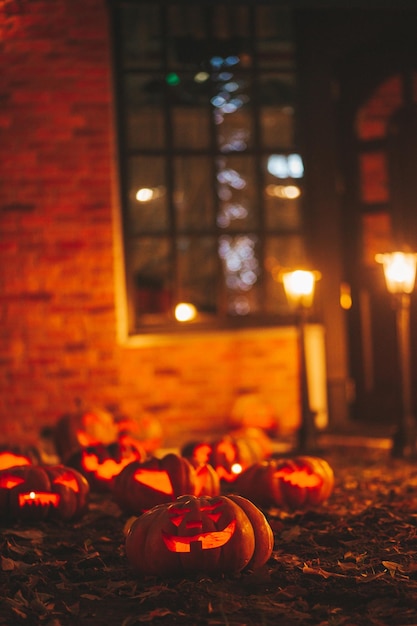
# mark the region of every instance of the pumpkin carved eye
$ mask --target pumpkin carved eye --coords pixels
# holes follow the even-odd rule
[[[0,477],[0,488],[7,489],[12,489],[25,481],[24,479],[16,476],[9,475],[5,475]]]
[[[77,494],[80,490],[79,484],[73,474],[74,473],[69,471],[58,477],[52,482],[55,484],[61,484],[69,488]]]
[[[135,471],[133,478],[136,481],[152,489],[168,495],[173,495],[173,487],[169,476],[166,471],[143,469],[139,469]]]

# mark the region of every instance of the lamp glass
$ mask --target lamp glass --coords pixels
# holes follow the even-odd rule
[[[293,270],[295,271],[285,272],[282,276],[283,284],[287,299],[289,303],[297,306],[308,307],[312,305],[314,294],[316,277],[315,272],[304,270]]]
[[[377,254],[375,258],[377,262],[382,264],[387,288],[390,293],[395,294],[405,293],[410,294],[414,288],[416,273],[417,254],[413,253],[406,253],[397,251],[391,253]]]

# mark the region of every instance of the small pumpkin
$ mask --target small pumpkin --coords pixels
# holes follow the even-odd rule
[[[101,408],[93,408],[90,410],[81,410],[77,412],[62,415],[59,419],[55,426],[53,436],[56,451],[62,462],[66,463],[70,457],[82,448],[98,444],[107,445],[117,440],[118,436],[118,429],[113,414]]]
[[[161,447],[163,439],[163,430],[161,422],[155,416],[150,413],[144,413],[138,417],[132,417],[120,416],[116,417],[116,421],[119,431],[119,435],[128,436],[139,443],[142,448],[149,454],[154,452]]]
[[[68,521],[80,517],[87,510],[90,490],[88,482],[81,474],[72,468],[61,465],[42,466],[38,465],[28,465],[24,466],[17,466],[0,471],[0,518],[4,520],[16,520],[37,521],[52,518]]]
[[[141,448],[137,442],[132,442],[128,437],[123,437],[118,440],[106,446],[102,444],[98,444],[81,448],[67,460],[68,465],[76,469],[86,477],[93,491],[103,492],[111,490],[114,478],[129,464],[134,461],[146,459],[146,452]]]
[[[212,442],[203,442],[195,444],[187,444],[183,449],[183,454],[190,457],[195,463],[206,463],[214,467],[221,480],[232,483],[240,473],[254,463],[269,457],[272,453],[272,446],[270,438],[262,429],[254,428],[245,428],[231,432]]]
[[[234,428],[246,428],[251,427],[260,428],[266,432],[269,436],[275,436],[279,428],[277,413],[271,402],[270,402],[259,393],[253,392],[245,392],[237,397],[232,407],[230,415],[230,425]]]
[[[271,556],[274,542],[272,529],[262,512],[251,501],[236,495],[214,497],[185,495],[179,497],[175,502],[156,506],[135,520],[128,529],[125,543],[126,555],[133,569],[139,574],[166,577],[200,573],[215,575],[219,574],[240,572],[244,569],[254,570],[264,565]]]
[[[209,465],[203,464],[195,466],[186,458],[176,454],[170,453],[160,459],[152,457],[142,462],[138,461],[130,464],[116,477],[113,486],[114,499],[123,509],[133,513],[139,514],[158,504],[175,500],[180,495],[188,493],[198,496],[205,495],[212,496],[220,494],[220,480],[214,469]]]
[[[241,495],[250,499],[260,507],[282,507],[294,510],[314,507],[328,499],[334,488],[334,472],[326,460],[318,457],[308,456],[298,456],[294,458],[272,459],[254,464],[243,472],[234,483],[234,489]]]
[[[114,499],[122,509],[135,514],[140,514],[156,505],[173,501],[178,496],[185,494],[194,494],[196,489],[196,471],[192,464],[186,458],[174,453],[170,453],[161,458],[152,457],[144,461],[136,461],[129,464],[115,478],[113,488]]]
[[[0,447],[0,470],[6,469],[10,467],[25,465],[38,464],[40,461],[40,456],[37,450],[33,446],[26,447],[18,445],[13,445],[9,446],[4,445]]]

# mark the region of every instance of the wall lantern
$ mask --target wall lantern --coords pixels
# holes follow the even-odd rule
[[[417,253],[396,251],[391,253],[377,254],[374,259],[383,265],[385,279],[388,292],[393,295],[396,312],[396,319],[399,365],[401,380],[402,409],[398,420],[397,429],[393,438],[392,455],[396,457],[417,456],[416,435],[416,423],[412,408],[411,377],[410,326],[410,295],[414,288],[416,272]]]
[[[297,447],[300,452],[311,452],[317,448],[316,439],[316,433],[315,414],[310,407],[305,348],[305,326],[308,320],[310,309],[313,303],[316,281],[320,279],[321,275],[319,272],[300,269],[289,271],[283,271],[280,275],[288,303],[296,311],[297,317],[299,358],[300,368],[300,391],[301,413],[301,424],[298,431],[298,438]]]

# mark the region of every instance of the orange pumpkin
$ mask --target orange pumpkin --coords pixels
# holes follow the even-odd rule
[[[304,509],[316,506],[328,499],[334,488],[334,473],[327,461],[319,457],[307,456],[299,456],[294,458],[272,459],[252,465],[239,476],[234,484],[234,489],[241,495],[250,499],[260,507],[282,507],[290,509]]]
[[[79,450],[67,460],[68,465],[76,469],[86,477],[93,491],[108,491],[112,489],[112,484],[116,476],[128,465],[134,461],[143,461],[146,457],[145,451],[139,447],[139,445],[129,439],[122,438],[106,446],[102,444],[98,444],[84,447]]]
[[[153,415],[149,413],[145,413],[137,417],[132,417],[120,416],[116,418],[116,422],[120,435],[128,436],[133,440],[137,441],[146,452],[150,454],[161,447],[163,439],[163,430],[161,422]]]
[[[183,454],[192,459],[196,463],[207,463],[213,466],[222,481],[233,482],[240,473],[254,463],[270,456],[272,452],[271,440],[262,429],[252,428],[246,428],[233,431],[214,441],[194,444],[187,444],[183,449]]]
[[[262,512],[250,501],[239,496],[198,497],[185,495],[170,504],[162,504],[153,508],[138,518],[131,524],[127,533],[125,546],[127,558],[135,571],[141,575],[172,576],[181,576],[198,573],[213,574],[233,573],[246,569],[254,570],[264,565],[271,556],[274,543],[272,529]]]
[[[93,409],[62,415],[55,426],[53,436],[56,451],[60,458],[65,463],[73,455],[82,448],[98,444],[108,445],[118,439],[118,428],[115,422],[114,416],[109,412],[103,409],[97,408]]]
[[[80,517],[87,509],[90,490],[88,482],[81,474],[72,468],[60,465],[43,466],[37,465],[27,465],[25,466],[17,466],[0,471],[0,518],[7,520],[16,520],[37,521],[49,518],[57,518],[67,521]]]
[[[16,466],[36,464],[40,463],[40,456],[37,450],[33,446],[26,447],[17,445],[8,446],[4,445],[0,447],[0,470],[1,470]]]
[[[140,514],[156,505],[173,501],[179,496],[184,494],[203,495],[214,495],[220,492],[219,480],[213,469],[206,466],[194,468],[191,462],[182,456],[170,452],[162,458],[152,457],[144,462],[138,461],[130,464],[115,478],[113,488],[114,499],[122,509],[135,514]]]

